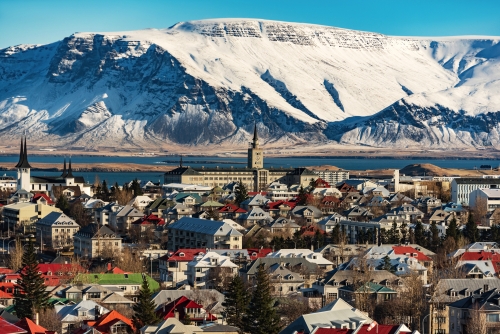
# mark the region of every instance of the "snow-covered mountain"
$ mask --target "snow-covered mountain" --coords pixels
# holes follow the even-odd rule
[[[0,141],[16,139],[24,131],[38,142],[92,147],[105,146],[167,146],[171,143],[194,145],[219,144],[242,144],[248,140],[255,121],[261,136],[266,142],[334,142],[389,147],[500,147],[500,37],[405,38],[322,26],[260,20],[222,19],[179,23],[170,28],[113,33],[77,33],[50,45],[21,45],[0,50]]]

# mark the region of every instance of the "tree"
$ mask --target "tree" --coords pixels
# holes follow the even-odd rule
[[[447,230],[446,231],[446,237],[450,237],[454,239],[456,243],[457,240],[458,242],[459,232],[457,226],[457,222],[455,218],[453,218],[450,222]]]
[[[55,206],[65,213],[65,214],[69,214],[69,204],[67,199],[65,195],[61,193],[58,198]]]
[[[248,196],[248,192],[246,186],[240,181],[239,181],[235,188],[234,195],[235,193],[235,202],[238,206],[239,205],[247,199],[249,198]]]
[[[408,231],[406,222],[403,222],[401,225],[400,229],[401,237],[401,243],[404,244],[407,242],[407,237]]]
[[[224,303],[222,305],[225,307],[226,315],[227,324],[243,329],[244,324],[243,321],[243,316],[247,313],[249,301],[249,295],[246,289],[242,280],[239,275],[235,275],[232,280],[230,284],[226,294]]]
[[[297,199],[297,205],[306,205],[308,197],[308,193],[306,191],[303,187],[302,185],[301,185],[298,192]]]
[[[78,224],[82,227],[86,226],[91,223],[91,218],[87,213],[82,203],[81,202],[77,200],[71,206],[69,211],[70,215],[75,221]]]
[[[261,264],[256,275],[256,285],[252,295],[247,314],[243,317],[244,329],[247,332],[254,334],[277,334],[280,330],[280,319],[274,307],[274,301],[271,295],[269,279],[267,272]]]
[[[471,243],[477,242],[479,239],[479,232],[476,223],[475,223],[473,214],[470,211],[468,218],[464,231],[464,237],[468,239]]]
[[[392,270],[392,266],[390,257],[387,255],[385,255],[382,259],[383,262],[382,263],[381,269],[384,270],[391,272]]]
[[[38,263],[33,243],[31,240],[23,256],[22,267],[23,267],[18,280],[18,285],[19,289],[15,292],[15,306],[16,316],[20,318],[27,317],[34,320],[34,315],[51,307],[49,303],[50,293],[46,288],[41,274],[38,269]]]
[[[130,188],[133,194],[133,196],[138,196],[143,195],[143,192],[137,179],[137,178],[133,180]]]
[[[147,276],[143,274],[143,280],[139,294],[137,298],[137,303],[133,305],[133,309],[135,313],[132,320],[134,325],[137,329],[141,328],[147,325],[154,325],[160,321],[160,319],[155,312],[156,305],[152,300],[153,293],[150,289],[149,284],[147,280]]]
[[[436,253],[441,244],[441,240],[439,235],[439,231],[437,227],[436,222],[433,222],[430,227],[430,232],[429,237],[430,237],[429,241],[430,249],[434,251]]]
[[[414,233],[415,243],[419,245],[424,247],[427,243],[426,244],[424,230],[422,223],[419,221],[417,221],[415,225],[415,229]]]
[[[398,244],[400,240],[400,235],[396,221],[394,221],[391,228],[389,236],[389,243],[394,244]]]

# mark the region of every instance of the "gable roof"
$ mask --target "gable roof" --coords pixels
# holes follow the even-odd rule
[[[28,334],[40,334],[40,333],[44,334],[48,331],[43,327],[39,325],[38,325],[28,318],[24,318],[22,319],[16,323],[14,325],[24,329],[26,330]]]
[[[126,317],[115,310],[102,315],[92,326],[100,332],[103,333],[108,333],[112,330],[110,327],[118,322],[122,322],[129,326],[133,330],[135,329],[133,325],[132,320]]]
[[[224,222],[188,217],[184,217],[169,225],[166,229],[174,229],[193,232],[203,233],[213,235],[232,235],[243,236],[240,232],[234,229],[228,224]]]
[[[0,334],[17,334],[26,333],[28,332],[24,329],[16,325],[10,323],[6,320],[0,317]]]

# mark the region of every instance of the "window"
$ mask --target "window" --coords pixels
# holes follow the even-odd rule
[[[126,286],[119,286],[120,289],[124,291],[126,290]]]
[[[487,322],[500,322],[500,315],[498,314],[488,314],[487,317]]]

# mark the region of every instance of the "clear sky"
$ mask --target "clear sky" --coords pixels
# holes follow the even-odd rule
[[[89,32],[96,31],[105,32],[169,27],[177,22],[211,18],[252,18],[311,23],[376,32],[391,35],[417,36],[476,35],[491,35],[500,36],[500,0],[365,0],[304,0],[300,1],[292,0],[151,0],[132,1],[128,0],[0,0],[0,48],[18,44],[43,44],[60,40],[76,32]]]

